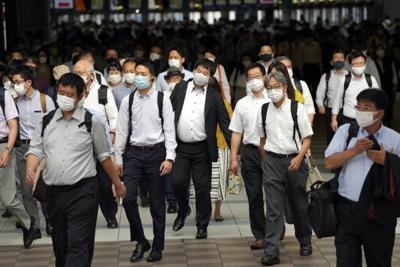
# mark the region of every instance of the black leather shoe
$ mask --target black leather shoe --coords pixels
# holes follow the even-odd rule
[[[139,243],[137,243],[135,250],[134,250],[130,259],[130,262],[135,262],[139,260],[143,257],[144,253],[148,251],[151,247],[149,242],[146,239],[146,241]]]
[[[142,197],[141,195],[141,206],[144,207],[149,207],[149,199],[147,195],[143,195]]]
[[[13,216],[11,215],[13,215],[10,211],[6,210],[5,211],[2,215],[3,218],[9,218]]]
[[[308,256],[312,255],[313,249],[311,243],[307,243],[309,244],[304,244],[300,245],[300,255],[303,256]]]
[[[196,235],[196,239],[206,239],[207,237],[207,229],[203,228],[198,228],[197,234]]]
[[[264,256],[261,261],[261,264],[264,266],[270,266],[275,265],[280,263],[280,261],[279,257],[268,256]]]
[[[18,229],[23,229],[23,227],[20,221],[18,221],[15,223],[15,227]]]
[[[168,214],[172,214],[177,212],[177,206],[176,202],[172,201],[168,203],[168,207],[167,212]]]
[[[147,262],[156,262],[161,260],[162,258],[162,253],[159,251],[151,251],[151,252],[147,258]]]
[[[110,229],[114,229],[118,228],[118,223],[115,217],[111,217],[113,218],[109,218],[107,221],[107,228]]]
[[[42,238],[41,231],[40,229],[35,229],[34,232],[33,239],[36,240],[37,239],[41,239]]]
[[[185,218],[180,217],[178,216],[175,220],[173,224],[173,231],[178,231],[182,229],[184,227],[185,223]]]
[[[23,237],[24,247],[27,249],[31,247],[32,243],[37,235],[34,228],[35,219],[32,216],[31,218],[31,222],[30,227],[29,229],[23,228]]]
[[[48,236],[52,236],[53,228],[49,220],[47,218],[46,221],[46,233]]]

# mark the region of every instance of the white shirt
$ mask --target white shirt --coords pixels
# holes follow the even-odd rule
[[[84,108],[90,109],[94,110],[107,119],[111,130],[116,129],[117,125],[118,110],[111,89],[108,89],[107,96],[107,104],[105,105],[99,104],[98,99],[98,91],[100,86],[94,79],[91,85],[89,93],[84,102]]]
[[[166,74],[167,76],[167,71],[164,71],[157,76],[156,84],[156,88],[158,91],[162,91],[162,92],[170,88],[169,87],[169,86],[165,79]],[[185,69],[183,69],[182,72],[184,75],[184,80],[187,81],[192,78],[193,78],[193,74],[192,72]]]
[[[370,88],[367,82],[364,73],[360,79],[354,79],[354,75],[351,74],[352,77],[349,85],[345,92],[345,96],[343,106],[343,112],[344,116],[351,118],[355,118],[355,106],[357,103],[356,99],[359,93],[364,90]],[[333,103],[332,113],[336,115],[339,113],[340,107],[343,100],[345,77],[343,77],[339,83],[338,92]],[[379,88],[376,79],[371,75],[372,84],[371,88]]]
[[[315,114],[314,102],[311,95],[309,88],[306,82],[302,80],[300,80],[300,83],[302,87],[302,94],[304,98],[304,105],[307,114]],[[292,85],[297,89],[295,86],[294,80],[295,79],[291,78]]]
[[[330,70],[330,77],[328,83],[328,88],[326,88],[326,73],[324,73],[321,77],[317,90],[316,95],[316,103],[318,107],[321,107],[325,105],[329,108],[332,108],[335,97],[338,92],[338,90],[340,83],[348,73],[347,69],[342,71],[343,72],[338,73],[334,70]],[[341,109],[342,105],[340,105]]]
[[[268,98],[265,88],[261,97],[258,98],[252,93],[239,100],[236,105],[235,109],[233,113],[229,128],[233,132],[243,134],[243,144],[250,145],[259,146],[260,140],[259,134],[256,130],[257,114],[261,112],[261,108],[263,104],[272,101]]]
[[[224,67],[220,64],[218,64],[217,67],[217,69],[214,75],[214,76],[220,84],[221,83],[224,94],[225,99],[230,103],[231,103],[230,85],[229,84]]]
[[[203,89],[199,88],[194,88],[193,80],[188,84],[185,98],[181,113],[178,124],[177,131],[177,136],[181,142],[194,142],[203,141],[207,139],[205,127],[205,103],[207,90],[207,86]]]
[[[283,104],[278,108],[272,103],[269,104],[266,118],[266,142],[264,148],[266,151],[281,154],[291,154],[299,152],[296,146],[297,143],[299,150],[301,147],[301,141],[296,131],[296,143],[293,141],[293,130],[294,124],[291,113],[291,101],[287,97]],[[304,106],[299,103],[297,113],[299,130],[302,138],[313,136],[313,131]],[[257,125],[256,125],[259,137],[263,137],[265,136],[262,125],[261,109],[258,113],[257,121]]]
[[[38,123],[40,122],[43,115],[40,96],[40,92],[36,89],[30,97],[22,96],[18,98],[17,103],[19,114],[20,138],[23,140],[30,140],[33,136],[34,131]],[[55,109],[55,106],[53,101],[50,97],[46,95],[46,112],[49,112]]]
[[[134,99],[132,105],[132,118],[129,123],[129,95],[123,98],[120,108],[117,125],[115,145],[115,156],[116,164],[122,164],[122,156],[125,151],[130,122],[132,126],[132,133],[130,137],[130,144],[137,146],[147,146],[157,144],[165,141],[166,153],[166,159],[175,160],[175,153],[176,145],[174,115],[170,99],[165,94],[163,100],[163,116],[164,124],[161,126],[161,119],[159,115],[158,105],[157,101],[158,93],[153,85],[153,89],[147,94],[143,96],[137,91],[134,96]]]

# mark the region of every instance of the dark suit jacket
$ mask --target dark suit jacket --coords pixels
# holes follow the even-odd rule
[[[217,141],[216,136],[217,124],[219,124],[228,145],[230,148],[231,134],[229,127],[230,121],[229,116],[227,111],[222,97],[215,88],[208,84],[206,95],[204,114],[205,118],[205,129],[207,136],[207,141],[210,158],[213,162],[218,161],[218,152]],[[188,83],[192,81],[184,81],[184,79],[181,83],[177,84],[171,96],[171,101],[173,108],[175,112],[175,124],[176,130],[180,118],[186,94]],[[177,139],[179,139],[178,134],[177,135]]]

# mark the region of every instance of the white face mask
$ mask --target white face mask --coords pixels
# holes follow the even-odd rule
[[[120,83],[122,78],[120,74],[112,74],[108,76],[108,81],[113,84],[116,84]]]
[[[193,78],[194,83],[197,85],[202,87],[208,84],[209,80],[209,78],[205,75],[203,73],[195,72]]]
[[[124,76],[125,82],[128,84],[134,84],[135,80],[135,73],[125,73]]]
[[[351,69],[352,71],[355,75],[359,75],[359,76],[363,74],[365,70],[365,66],[361,67],[353,67],[352,65]]]
[[[215,62],[216,59],[211,57],[208,57],[207,59],[213,62]]]
[[[276,103],[280,101],[284,96],[284,89],[282,88],[277,88],[279,89],[275,89],[267,90],[267,94],[269,98],[270,98],[272,102]]]
[[[64,111],[68,112],[74,110],[75,106],[75,99],[63,95],[57,94],[57,103],[61,110]]]
[[[250,90],[256,93],[257,92],[258,92],[263,89],[264,85],[263,80],[261,79],[253,79],[247,82],[247,86],[249,89]]]
[[[26,88],[24,83],[20,83],[22,84],[15,84],[14,86],[14,90],[18,95],[19,96],[24,96],[26,94],[27,90],[27,88]]]
[[[149,58],[151,61],[155,61],[161,58],[161,56],[159,54],[155,53],[150,53]]]
[[[361,128],[365,128],[371,125],[377,121],[379,119],[375,119],[374,121],[374,116],[376,113],[377,112],[369,111],[360,111],[356,109],[355,118],[358,124]]]
[[[170,82],[172,83],[168,83],[169,87],[169,88],[171,91],[174,90],[175,87],[177,83],[175,82]]]
[[[88,76],[84,75],[82,76],[80,76],[83,80],[86,85],[88,81]],[[99,83],[101,82],[99,81],[98,81]]]
[[[242,62],[243,66],[247,68],[251,63],[251,61],[247,60],[243,60]]]
[[[169,59],[168,63],[170,67],[174,67],[179,68],[181,67],[181,63],[180,60],[176,59]]]
[[[287,69],[290,77],[292,78],[293,76],[293,69],[291,68],[289,68]]]

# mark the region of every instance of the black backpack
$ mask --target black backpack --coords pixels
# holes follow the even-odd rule
[[[132,136],[132,123],[131,125],[132,117],[132,108],[134,97],[135,94],[137,90],[135,90],[129,94],[129,103],[128,107],[129,111],[129,122],[127,139],[125,153],[129,147],[130,139],[131,134]],[[163,92],[158,91],[157,100],[158,107],[159,113],[159,117],[161,120],[161,124],[163,130],[164,119],[163,116],[163,99],[164,95]]]
[[[107,96],[108,88],[106,85],[102,85],[101,83],[99,90],[98,88],[98,100],[99,104],[103,105],[105,106],[108,102]]]
[[[342,105],[344,105],[346,91],[348,88],[350,84],[352,76],[351,77],[351,72],[345,76],[344,87],[342,101]],[[365,73],[365,77],[368,85],[370,87],[372,87],[372,79],[370,74]]]
[[[297,113],[298,107],[298,102],[293,100],[291,100],[291,115],[294,123],[293,130],[293,139],[296,145],[296,148],[299,149],[298,145],[296,141],[296,131],[301,141],[301,135],[299,130]],[[264,103],[261,109],[262,121],[262,125],[265,136],[265,138],[267,137],[266,134],[266,120],[268,108],[270,103]]]
[[[85,117],[83,122],[78,125],[79,128],[85,125],[88,133],[91,134],[92,124],[92,118],[93,114],[86,110],[85,111]],[[42,127],[41,136],[43,139],[44,132],[47,126],[50,122],[54,116],[55,113],[57,109],[55,110],[53,110],[45,115],[43,117]]]
[[[334,236],[336,232],[337,222],[335,211],[335,202],[337,197],[338,185],[338,179],[341,172],[342,168],[336,170],[335,176],[331,180],[326,182],[322,181],[318,181],[311,185],[310,190],[308,193],[309,202],[308,211],[308,216],[310,224],[316,235],[319,238]],[[357,136],[359,128],[356,122],[352,122],[349,127],[348,132],[348,136],[346,142],[346,150],[352,138]]]

